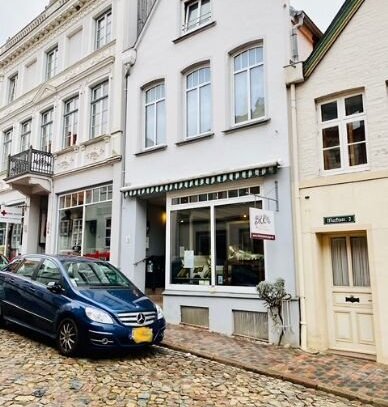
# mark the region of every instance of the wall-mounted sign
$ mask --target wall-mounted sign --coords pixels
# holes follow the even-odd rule
[[[0,222],[9,223],[21,224],[22,218],[22,208],[9,206],[1,205],[0,214]]]
[[[251,239],[256,239],[275,240],[275,233],[274,214],[272,211],[268,211],[260,209],[253,208],[249,208],[250,230],[250,235]]]
[[[355,223],[355,215],[341,215],[343,216],[338,216],[324,217],[323,219],[324,225],[334,224],[349,223]]]

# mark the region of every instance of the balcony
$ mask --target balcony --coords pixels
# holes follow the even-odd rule
[[[54,158],[52,154],[47,152],[36,150],[30,147],[30,149],[9,157],[8,160],[7,176],[5,180],[12,188],[18,190],[25,195],[38,194],[46,194],[50,192],[50,178],[52,177],[54,170]]]

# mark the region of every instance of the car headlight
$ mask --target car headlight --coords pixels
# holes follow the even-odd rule
[[[156,304],[157,315],[157,319],[161,319],[165,317],[164,316],[162,309],[159,305]]]
[[[110,315],[106,312],[95,308],[90,307],[86,307],[85,309],[85,313],[88,318],[93,321],[105,324],[113,324],[113,320]]]

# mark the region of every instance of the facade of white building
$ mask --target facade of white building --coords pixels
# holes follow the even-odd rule
[[[123,118],[121,104],[124,94],[121,52],[136,41],[138,26],[138,14],[137,3],[124,0],[104,1],[76,0],[52,0],[44,11],[0,48],[0,124],[1,156],[0,201],[5,212],[21,207],[23,219],[20,224],[0,222],[0,246],[9,258],[19,253],[77,253],[118,262],[121,197],[121,159]]]
[[[277,334],[268,327],[267,309],[257,296],[256,285],[261,281],[284,277],[287,290],[294,298],[285,305],[286,338],[289,343],[299,344],[299,318],[294,260],[290,174],[288,106],[283,67],[298,56],[291,44],[293,35],[298,39],[301,52],[307,54],[317,33],[312,24],[308,27],[297,13],[291,11],[287,1],[245,1],[244,6],[232,0],[160,0],[155,3],[145,27],[134,47],[123,53],[123,59],[127,65],[127,103],[124,201],[122,215],[121,256],[120,263],[139,287],[163,291],[163,301],[166,318],[169,322],[199,325],[221,333],[244,335],[272,341]],[[251,240],[249,233],[249,207],[264,208],[275,212],[276,241]],[[293,31],[293,21],[300,19],[301,25]]]
[[[305,323],[307,348],[321,350],[332,349],[338,351],[369,355],[384,363],[388,363],[388,324],[387,303],[388,275],[385,267],[388,262],[387,240],[388,163],[387,159],[388,133],[388,109],[387,86],[388,46],[386,41],[376,40],[375,33],[383,33],[387,30],[388,3],[376,0],[347,0],[344,5],[312,55],[305,63],[305,82],[296,87],[296,124],[294,136],[297,154],[296,162],[299,166],[299,178],[297,187],[298,233],[300,270],[305,309],[302,319]]]

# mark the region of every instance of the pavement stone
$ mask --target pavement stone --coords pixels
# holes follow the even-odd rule
[[[256,341],[222,335],[204,329],[181,325],[168,325],[163,345],[172,349],[190,353],[216,361],[285,380],[308,387],[323,390],[352,400],[357,399],[379,406],[388,406],[388,366],[368,360],[329,353],[310,354],[294,348],[271,345]]]
[[[210,407],[214,406],[227,407],[300,407],[308,406],[323,407],[360,407],[366,405],[359,401],[351,401],[347,399],[235,367],[204,359],[191,354],[160,347],[153,347],[145,351],[136,351],[117,354],[104,354],[72,359],[61,356],[50,342],[38,340],[34,337],[20,330],[0,329],[0,406],[11,407],[96,407],[105,406],[126,407],[152,407],[156,406],[187,407]]]

